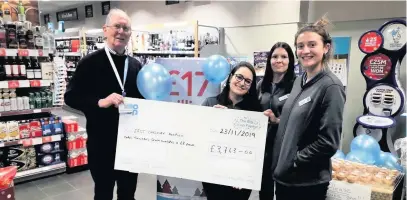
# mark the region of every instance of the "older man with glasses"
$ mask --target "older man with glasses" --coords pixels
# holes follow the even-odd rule
[[[117,194],[118,200],[134,200],[137,183],[138,174],[122,171],[114,170],[115,155],[119,117],[118,106],[123,103],[123,97],[143,98],[138,90],[136,82],[137,75],[142,66],[136,59],[131,57],[126,54],[126,47],[129,41],[131,34],[131,24],[129,16],[123,11],[118,9],[112,9],[107,16],[106,23],[103,27],[104,34],[106,38],[106,43],[105,48],[90,54],[81,59],[78,65],[74,76],[69,84],[65,97],[66,104],[83,112],[87,120],[86,126],[88,135],[87,149],[88,153],[88,161],[91,174],[95,184],[94,191],[94,200],[112,200],[115,183],[117,183]]]

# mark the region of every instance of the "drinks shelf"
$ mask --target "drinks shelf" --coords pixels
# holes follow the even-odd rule
[[[0,48],[0,57],[9,56],[20,56],[24,57],[28,56],[41,57],[48,57],[50,53],[51,54],[53,53],[52,51],[39,49],[10,49]]]
[[[7,81],[0,81],[0,89],[11,89],[20,88],[39,87],[46,87],[51,85],[52,81],[53,80],[11,80]]]
[[[9,116],[24,115],[28,114],[41,113],[47,113],[51,112],[53,108],[41,108],[37,109],[33,109],[23,110],[12,111],[8,111],[0,112],[0,117]]]
[[[163,54],[180,55],[193,55],[194,53],[194,51],[136,51],[132,53],[137,54]]]

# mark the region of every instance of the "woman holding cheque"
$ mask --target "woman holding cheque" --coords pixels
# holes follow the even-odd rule
[[[269,117],[269,125],[267,135],[263,168],[262,183],[260,194],[260,200],[274,200],[274,182],[272,179],[271,163],[272,159],[272,147],[279,123],[281,112],[285,102],[287,99],[291,91],[296,77],[294,71],[294,55],[290,46],[284,42],[277,42],[271,49],[268,55],[264,78],[258,83],[257,89],[262,109],[265,115]]]
[[[219,108],[223,108],[236,109],[250,111],[261,111],[261,107],[257,96],[256,87],[256,82],[255,80],[256,76],[254,68],[249,62],[239,62],[229,74],[226,85],[220,94],[214,97],[207,98],[202,104],[204,106],[209,106]],[[252,190],[231,187],[222,185],[207,183],[202,183],[208,200],[224,200],[228,199],[235,200],[248,200]]]

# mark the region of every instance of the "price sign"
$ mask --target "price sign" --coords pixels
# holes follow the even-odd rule
[[[52,140],[51,136],[46,136],[48,137],[43,137],[42,140],[43,143],[47,143],[52,142]]]
[[[0,56],[6,56],[6,49],[2,48],[0,48]]]
[[[24,147],[32,146],[32,140],[30,139],[24,139],[26,140],[22,140],[24,141],[22,142]]]
[[[31,80],[30,83],[30,87],[41,87],[41,82],[38,80]]]
[[[19,88],[20,84],[19,85],[19,81],[15,80],[11,81],[8,81],[8,88],[11,89]]]
[[[19,49],[18,51],[18,55],[21,56],[29,56],[29,51],[26,49]]]
[[[368,31],[361,36],[359,40],[359,48],[362,52],[367,54],[375,52],[378,49],[382,47],[383,43],[383,37],[381,33],[377,31]]]
[[[173,79],[172,86],[171,99],[170,101],[179,103],[188,104],[201,104],[207,97],[216,96],[220,91],[220,85],[215,85],[210,83],[205,79],[204,74],[201,69],[201,64],[205,61],[202,59],[190,59],[186,60],[182,59],[157,59],[156,62],[164,66],[168,70],[171,75]]]
[[[43,50],[39,49],[41,50],[38,50],[38,56],[43,56]]]

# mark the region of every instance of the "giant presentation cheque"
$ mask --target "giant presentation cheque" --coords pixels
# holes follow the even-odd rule
[[[263,113],[225,109],[147,100],[126,98],[124,106],[120,107],[120,116],[116,154],[115,169],[141,173],[147,173],[194,180],[256,190],[260,190],[268,119]]]

